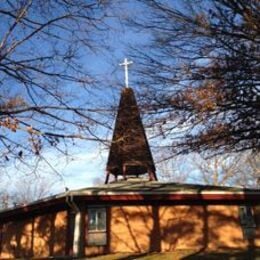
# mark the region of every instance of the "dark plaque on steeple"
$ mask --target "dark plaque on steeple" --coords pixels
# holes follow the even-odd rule
[[[122,90],[114,132],[107,165],[107,175],[105,183],[108,183],[109,175],[112,174],[116,177],[122,175],[125,179],[129,176],[137,176],[148,173],[150,180],[157,180],[155,172],[155,168],[152,156],[141,119],[139,111],[133,91],[131,88],[127,87]]]

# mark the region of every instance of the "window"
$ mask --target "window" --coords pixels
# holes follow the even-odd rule
[[[100,207],[91,208],[88,208],[88,245],[106,245],[107,241],[106,222],[106,208]]]
[[[255,227],[256,227],[252,210],[250,206],[241,206],[240,209],[240,220],[242,228],[244,238],[247,239],[252,239],[254,236],[255,231]]]

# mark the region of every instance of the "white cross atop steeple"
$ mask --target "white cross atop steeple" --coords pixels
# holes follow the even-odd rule
[[[128,88],[128,66],[133,63],[132,61],[128,61],[127,58],[125,58],[123,63],[118,64],[121,66],[124,66],[125,68],[125,87]]]

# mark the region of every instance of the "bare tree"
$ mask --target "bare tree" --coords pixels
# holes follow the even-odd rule
[[[130,24],[148,35],[143,48],[134,47],[133,56],[139,66],[137,70],[137,84],[144,87],[144,107],[150,116],[151,125],[158,125],[156,134],[169,139],[168,146],[171,150],[171,154],[184,154],[190,152],[204,152],[208,155],[249,150],[258,150],[260,137],[259,118],[260,104],[259,100],[260,28],[260,4],[258,0],[238,0],[174,1],[153,0],[149,1],[139,0],[140,6],[146,10],[142,16],[130,17]]]
[[[12,199],[13,203],[20,205],[22,204],[26,204],[43,198],[51,195],[54,187],[54,183],[57,183],[48,178],[39,177],[35,178],[31,178],[31,176],[30,176],[26,178],[22,178],[15,182],[14,186],[14,190],[12,191],[10,196]]]
[[[177,156],[172,159],[166,160],[162,160],[162,161],[158,163],[157,167],[160,181],[167,182],[172,181],[170,182],[182,183],[186,183],[190,181],[191,177],[191,173],[194,169],[196,167],[190,163],[189,159],[190,155],[186,156],[178,155],[180,156]],[[164,158],[164,155],[162,155],[162,158]]]
[[[257,169],[255,164],[251,164],[252,157],[257,157],[256,155],[252,155],[247,153],[244,153],[239,155],[226,155],[216,156],[215,158],[206,160],[202,158],[197,157],[194,161],[194,166],[198,169],[198,173],[197,178],[200,178],[202,182],[209,185],[224,186],[237,186],[257,188],[257,179],[260,175],[259,174],[259,168]],[[259,161],[259,155],[258,158]]]
[[[7,189],[8,186],[6,181],[3,179],[3,175],[1,175],[0,178],[0,210],[3,209],[4,209],[8,208],[10,199],[9,196]]]
[[[181,183],[198,183],[207,185],[222,186],[238,186],[250,188],[259,188],[259,184],[258,181],[260,177],[260,158],[259,154],[254,154],[247,152],[236,154],[229,154],[219,155],[212,158],[204,158],[198,154],[191,154],[183,156],[179,156],[176,158],[160,163],[165,167],[160,167],[162,180],[167,181],[173,181]]]
[[[57,185],[57,180],[53,178],[34,175],[33,179],[31,175],[20,176],[20,178],[12,181],[14,182],[5,189],[1,186],[2,191],[0,195],[0,208],[4,209],[10,207],[24,205],[51,195],[54,190],[56,183]]]
[[[66,154],[67,141],[77,139],[96,140],[100,139],[94,133],[97,125],[109,128],[109,125],[101,121],[99,114],[102,110],[97,111],[91,102],[96,104],[95,96],[91,91],[96,88],[95,80],[89,73],[91,64],[87,63],[86,55],[102,46],[102,36],[107,28],[105,22],[109,1],[103,1],[95,0],[91,1],[79,0],[72,1],[58,0],[47,0],[41,1],[23,0],[7,1],[0,2],[0,20],[1,24],[0,41],[0,165],[4,165],[13,159],[22,159],[28,156],[36,155],[40,156],[43,147],[53,146]]]

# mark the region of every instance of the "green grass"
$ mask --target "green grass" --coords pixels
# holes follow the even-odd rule
[[[164,253],[150,253],[136,254],[122,253],[112,254],[94,257],[88,258],[94,260],[135,260],[133,259],[142,260],[155,260],[159,259],[168,260],[198,260],[202,259],[223,260],[227,259],[228,260],[260,260],[260,250],[255,251],[254,253],[246,251],[236,251],[214,252],[207,252],[199,253],[195,251],[183,250],[177,250],[179,251]]]

